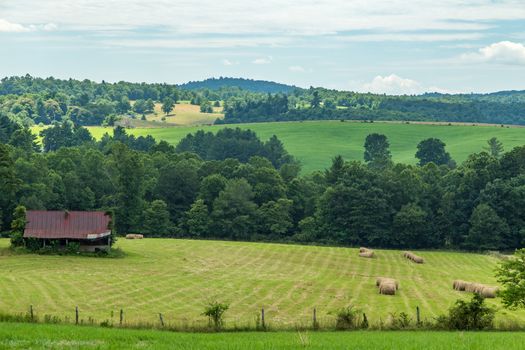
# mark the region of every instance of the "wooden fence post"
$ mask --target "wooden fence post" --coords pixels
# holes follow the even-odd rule
[[[34,306],[30,305],[30,317],[31,321],[34,321],[34,318],[33,307]]]
[[[420,315],[420,310],[419,306],[416,306],[416,311],[417,325],[419,326],[421,324]]]
[[[317,319],[317,314],[316,309],[314,306],[313,313],[313,329],[316,330],[320,327],[319,326]]]
[[[162,327],[164,327],[164,322],[163,318],[162,313],[159,313],[159,319]]]
[[[265,311],[263,306],[261,309],[261,324],[263,329],[266,329],[265,320]]]
[[[120,315],[119,324],[122,325],[123,321],[123,309],[120,309]]]
[[[75,311],[75,324],[78,325],[79,321],[79,313],[78,306],[76,306]]]

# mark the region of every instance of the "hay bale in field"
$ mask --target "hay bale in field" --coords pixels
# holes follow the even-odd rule
[[[465,291],[466,284],[470,283],[462,280],[454,280],[453,285],[453,289],[457,290],[458,291]]]
[[[420,264],[424,263],[424,259],[422,257],[418,256],[411,252],[407,251],[406,250],[403,254],[404,257],[416,263]]]
[[[364,247],[360,247],[359,250],[360,254],[361,253],[369,251],[369,249]]]
[[[374,252],[370,250],[367,251],[358,253],[360,257],[369,258],[373,258],[374,256]]]
[[[499,289],[500,288],[496,287],[483,286],[483,287],[478,293],[485,298],[495,298]]]
[[[476,293],[480,293],[484,286],[483,284],[472,282],[470,282],[466,284],[465,289],[466,292]]]
[[[376,282],[376,286],[378,287],[383,283],[394,283],[396,290],[399,289],[399,282],[396,280],[392,278],[384,277],[377,277]]]
[[[412,258],[412,261],[416,263],[420,264],[424,263],[424,259],[422,257],[414,255]]]
[[[395,295],[397,290],[395,282],[391,281],[384,281],[380,284],[379,289],[379,293],[385,295]]]
[[[128,234],[124,237],[127,239],[143,239],[144,236],[141,234]]]

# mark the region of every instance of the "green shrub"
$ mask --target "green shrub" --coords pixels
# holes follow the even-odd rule
[[[356,309],[351,305],[344,308],[339,309],[336,313],[336,329],[341,330],[355,329],[360,327],[361,323],[359,318],[360,310]],[[368,321],[365,322],[368,323]]]
[[[208,317],[210,326],[213,325],[216,330],[218,330],[222,328],[224,322],[223,320],[224,314],[229,308],[229,304],[221,303],[217,301],[212,301],[205,306],[205,310],[203,313],[203,315]]]
[[[492,329],[494,325],[495,310],[492,308],[485,305],[483,297],[478,294],[475,294],[470,301],[457,300],[454,306],[449,309],[449,314],[446,316],[442,316],[437,319],[437,325],[450,330],[483,330]]]

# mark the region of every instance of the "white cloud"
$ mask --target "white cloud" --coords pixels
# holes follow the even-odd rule
[[[290,66],[289,69],[291,72],[295,72],[300,73],[305,72],[305,70],[302,66],[294,65],[295,66]]]
[[[461,55],[461,59],[466,62],[493,63],[516,65],[525,65],[525,46],[522,44],[509,41],[501,41],[503,42],[494,43],[488,46],[479,49],[478,52],[468,53]]]
[[[308,35],[334,34],[358,30],[368,30],[378,34],[406,32],[421,30],[425,31],[420,35],[437,35],[433,31],[468,31],[479,32],[491,27],[491,21],[506,20],[525,20],[525,7],[521,0],[440,0],[373,0],[373,7],[368,0],[328,0],[316,1],[278,0],[230,0],[226,2],[219,2],[215,0],[201,0],[198,7],[193,0],[151,0],[146,2],[142,0],[2,0],[2,11],[3,15],[19,23],[46,23],[50,22],[75,29],[99,30],[103,27],[130,29],[141,27],[161,27],[179,34],[255,34]]]
[[[231,66],[239,64],[239,62],[237,61],[232,61],[228,59],[223,59],[222,62],[223,65],[226,66]]]
[[[26,32],[30,31],[30,28],[29,28],[17,23],[13,23],[8,21],[4,19],[0,19],[0,32]]]
[[[54,31],[58,29],[58,26],[54,23],[48,23],[44,25],[43,24],[42,29],[45,31]]]
[[[273,57],[271,56],[266,56],[268,57],[263,57],[257,58],[251,62],[254,64],[262,65],[265,64],[269,64],[273,61]]]
[[[0,18],[0,32],[13,32],[17,33],[37,31],[41,30],[46,31],[55,31],[58,27],[55,23],[48,23],[44,25],[35,25],[31,24],[26,26],[18,23],[14,23]]]
[[[374,78],[371,82],[363,85],[361,91],[381,94],[401,95],[406,94],[418,94],[423,92],[424,90],[419,82],[411,79],[402,78],[394,74],[388,76],[384,76],[379,75]]]

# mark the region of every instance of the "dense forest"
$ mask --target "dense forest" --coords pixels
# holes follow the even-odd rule
[[[296,90],[291,94],[263,95],[251,95],[246,98],[231,98],[225,104],[225,118],[219,123],[237,123],[283,121],[320,120],[392,120],[415,121],[462,122],[508,124],[525,124],[525,92],[503,92],[491,94],[452,95],[436,94],[429,94],[414,96],[393,96],[357,93],[323,89],[319,88],[305,90]]]
[[[28,76],[4,78],[0,82],[0,111],[11,119],[24,126],[59,123],[68,119],[77,125],[113,125],[122,118],[138,118],[152,112],[156,102],[170,107],[178,101],[186,101],[201,106],[201,111],[212,111],[212,105],[224,107],[225,119],[218,119],[215,123],[239,123],[281,121],[321,120],[400,120],[510,124],[525,124],[525,92],[514,91],[485,94],[448,95],[435,93],[415,96],[392,96],[341,91],[318,88],[303,89],[269,82],[242,79],[222,78],[190,83],[179,86],[174,85],[119,82],[115,83],[70,80],[32,78]]]
[[[190,90],[217,90],[231,88],[239,88],[246,91],[262,93],[269,93],[273,94],[278,93],[292,93],[297,87],[289,85],[268,81],[237,78],[219,77],[221,78],[211,78],[201,81],[193,81],[180,85],[179,88]]]
[[[9,231],[13,211],[18,204],[30,209],[69,210],[112,210],[115,214],[117,231],[121,234],[133,232],[153,236],[296,242],[344,245],[405,248],[457,248],[473,250],[510,250],[523,246],[525,235],[525,147],[519,147],[501,155],[501,144],[495,139],[490,140],[488,151],[472,155],[462,164],[457,166],[446,151],[446,145],[438,139],[423,140],[414,151],[420,163],[416,166],[392,163],[388,138],[378,134],[369,134],[363,148],[363,161],[348,162],[336,156],[330,169],[300,177],[300,167],[275,136],[263,143],[253,132],[230,128],[216,134],[199,133],[187,136],[177,147],[146,137],[134,138],[121,128],[116,128],[113,135],[106,135],[96,142],[86,129],[67,121],[42,131],[42,146],[35,144],[35,136],[0,112],[0,231]]]

